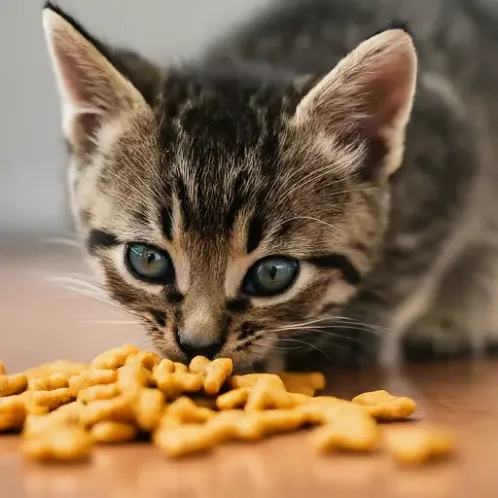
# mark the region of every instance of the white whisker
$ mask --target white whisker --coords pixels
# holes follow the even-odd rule
[[[137,325],[141,323],[142,322],[137,321],[121,320],[84,320],[80,322],[86,324],[98,324],[119,325]]]
[[[50,244],[61,245],[73,248],[81,249],[81,244],[78,240],[66,238],[52,238],[48,239],[45,239],[44,243]]]

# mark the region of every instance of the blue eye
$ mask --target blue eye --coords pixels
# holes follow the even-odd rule
[[[282,293],[292,286],[297,276],[299,267],[298,262],[292,258],[281,256],[270,256],[259,261],[250,268],[244,279],[242,286],[242,291],[247,294],[257,296],[273,296]]]
[[[171,282],[174,277],[174,269],[168,254],[165,252],[147,244],[139,243],[132,243],[127,246],[126,258],[129,269],[134,275],[143,280],[155,283],[161,283],[166,284]]]

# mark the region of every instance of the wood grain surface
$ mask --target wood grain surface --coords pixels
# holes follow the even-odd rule
[[[149,445],[141,444],[97,449],[90,464],[43,466],[25,461],[17,454],[18,437],[0,435],[0,498],[32,497],[151,498],[241,497],[276,498],[312,497],[367,498],[498,497],[498,361],[483,361],[412,365],[396,378],[372,371],[354,372],[327,370],[328,393],[349,398],[366,390],[386,388],[394,393],[413,396],[421,406],[415,418],[438,424],[453,430],[458,443],[458,457],[452,460],[417,469],[399,469],[382,453],[366,456],[340,455],[318,456],[311,447],[306,433],[279,437],[253,445],[231,443],[209,454],[178,461],[170,461]],[[86,296],[59,287],[53,278],[64,275],[71,279],[82,279],[81,257],[77,250],[33,245],[28,248],[24,245],[1,248],[0,254],[0,310],[3,322],[0,334],[0,357],[12,371],[59,358],[86,360],[106,348],[132,341],[145,347],[143,335],[127,316],[94,298],[100,299],[88,285]],[[73,281],[72,287],[85,287]]]

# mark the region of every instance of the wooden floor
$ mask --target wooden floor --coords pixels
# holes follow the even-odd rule
[[[0,498],[82,497],[101,498],[155,497],[168,498],[226,497],[291,498],[295,497],[380,498],[401,497],[426,498],[438,497],[465,498],[498,497],[498,362],[480,361],[472,364],[463,362],[411,366],[402,379],[388,379],[374,372],[357,373],[329,371],[329,393],[349,397],[369,389],[387,388],[398,394],[415,396],[421,407],[416,417],[438,423],[453,430],[458,441],[459,455],[455,460],[416,470],[397,469],[385,455],[361,456],[338,455],[326,457],[317,456],[308,443],[307,434],[284,436],[254,445],[235,444],[221,448],[211,454],[177,462],[170,461],[145,444],[114,448],[99,448],[90,463],[74,466],[41,466],[23,461],[16,452],[18,437],[0,436]],[[0,251],[0,311],[3,321],[0,337],[0,357],[12,371],[61,357],[85,360],[104,349],[130,340],[139,344],[143,339],[139,329],[127,322],[127,317],[89,297],[58,288],[52,278],[63,275],[81,280],[78,251],[72,250],[58,251],[45,247],[24,251],[18,248]],[[71,286],[93,291],[73,281]]]

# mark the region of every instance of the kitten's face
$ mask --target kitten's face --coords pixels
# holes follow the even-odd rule
[[[345,70],[330,75],[314,86],[305,82],[282,82],[264,85],[255,76],[169,71],[159,77],[154,95],[149,101],[116,71],[82,35],[53,11],[45,15],[49,39],[66,105],[64,128],[72,153],[70,181],[74,213],[94,266],[110,295],[141,319],[157,350],[173,360],[186,361],[196,354],[231,357],[239,369],[287,350],[303,349],[303,331],[319,328],[322,318],[337,316],[355,294],[363,278],[373,266],[381,244],[389,208],[388,177],[401,160],[402,136],[413,94],[412,77],[385,117],[375,114],[375,124],[346,99],[348,95],[339,84]],[[334,116],[322,114],[328,104],[336,107]],[[350,119],[369,119],[359,127],[351,124]],[[410,51],[404,44],[400,52],[402,60]],[[358,54],[349,72],[358,71]],[[94,76],[95,88],[88,88],[88,78]],[[382,122],[382,135],[371,128]],[[70,64],[73,50],[79,67]],[[406,46],[410,38],[397,32]],[[385,87],[379,89],[385,99]],[[85,68],[90,74],[79,75]]]

